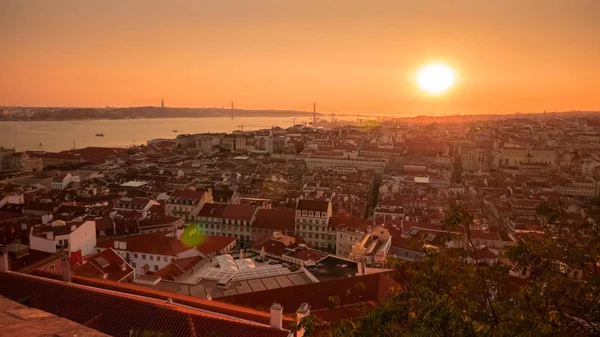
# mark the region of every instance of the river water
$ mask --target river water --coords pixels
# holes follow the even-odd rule
[[[243,125],[245,130],[254,130],[278,126],[286,128],[292,125],[293,121],[292,117],[268,117],[238,118],[209,117],[205,118],[178,118],[154,119],[102,120],[59,121],[20,121],[0,122],[0,146],[14,148],[18,151],[31,150],[58,151],[92,146],[123,147],[145,144],[147,140],[158,138],[175,138],[177,134],[201,133],[210,132],[224,132],[229,133]],[[296,119],[296,123],[310,120],[310,117]],[[105,137],[96,137],[97,133],[103,133]]]

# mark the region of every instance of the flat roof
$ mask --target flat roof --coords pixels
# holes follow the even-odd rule
[[[255,292],[271,289],[282,288],[312,283],[312,281],[305,273],[300,271],[283,275],[276,275],[244,280],[232,280],[227,289],[223,289],[217,286],[218,281],[210,280],[202,280],[196,284],[188,284],[176,282],[166,282],[162,281],[153,286],[147,285],[153,288],[168,291],[200,298],[206,298],[210,294],[211,298]]]
[[[141,187],[149,183],[145,181],[129,181],[120,185],[122,187]]]

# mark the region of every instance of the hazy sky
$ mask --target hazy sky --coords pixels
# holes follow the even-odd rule
[[[167,106],[205,107],[226,105],[233,100],[239,108],[312,109],[312,102],[317,102],[318,109],[344,113],[400,114],[497,113],[525,111],[588,109],[600,110],[600,0],[207,0],[0,0],[0,105],[71,106],[125,106],[158,105],[163,96]],[[425,95],[415,86],[415,72],[430,61],[442,61],[455,69],[459,80],[450,92],[438,98]]]

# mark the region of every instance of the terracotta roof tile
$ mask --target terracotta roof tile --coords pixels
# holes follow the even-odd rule
[[[218,250],[223,250],[233,242],[236,240],[232,237],[214,236],[205,236],[205,240],[201,245],[196,248],[199,252],[207,256],[214,253]]]
[[[14,273],[0,273],[0,294],[14,301],[23,301],[28,306],[39,309],[87,326],[112,336],[130,336],[130,330],[139,331],[152,331],[168,333],[173,336],[204,336],[212,334],[227,336],[288,336],[289,331],[273,329],[260,323],[243,321],[234,316],[230,317],[222,316],[217,313],[209,313],[153,299],[137,297],[128,294],[109,292],[105,290],[90,288]]]
[[[95,279],[73,276],[73,283],[112,291],[116,291],[129,294],[148,297],[161,300],[165,300],[171,298],[178,303],[196,308],[241,318],[256,322],[268,324],[270,319],[269,314],[252,309],[230,304],[173,293],[144,286],[134,284],[120,283],[108,280]],[[57,280],[61,279],[60,275],[39,271],[33,271],[33,275],[40,276]],[[292,319],[284,315],[284,320],[290,321]]]
[[[291,209],[285,209],[260,209],[258,213],[255,221],[252,227],[259,228],[263,228],[276,230],[283,231],[287,230],[293,232],[295,229],[295,210]]]
[[[203,217],[207,217],[222,218],[225,211],[228,205],[227,204],[207,203],[206,203],[200,211],[198,215],[198,216]]]
[[[154,233],[131,236],[117,240],[115,241],[126,241],[126,250],[132,252],[171,256],[175,256],[187,250],[194,249],[184,245],[181,241],[175,237],[167,236],[161,232]],[[102,248],[109,248],[114,247],[114,240],[108,240],[97,244],[97,247]]]
[[[93,255],[88,255],[83,258],[83,264],[78,264],[73,266],[73,275],[95,278],[104,278],[106,274],[107,279],[118,282],[130,275],[134,274],[133,268],[128,264],[111,248],[110,248]]]
[[[251,221],[254,215],[258,211],[255,207],[249,204],[230,204],[228,206],[223,214],[223,218],[227,219],[236,220],[240,220]]]
[[[296,209],[301,210],[314,211],[327,212],[328,210],[329,203],[328,201],[320,200],[310,200],[302,199],[298,201],[298,203]]]

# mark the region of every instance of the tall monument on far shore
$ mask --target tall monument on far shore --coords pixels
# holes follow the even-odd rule
[[[165,98],[161,99],[161,108],[164,108],[164,99]]]

